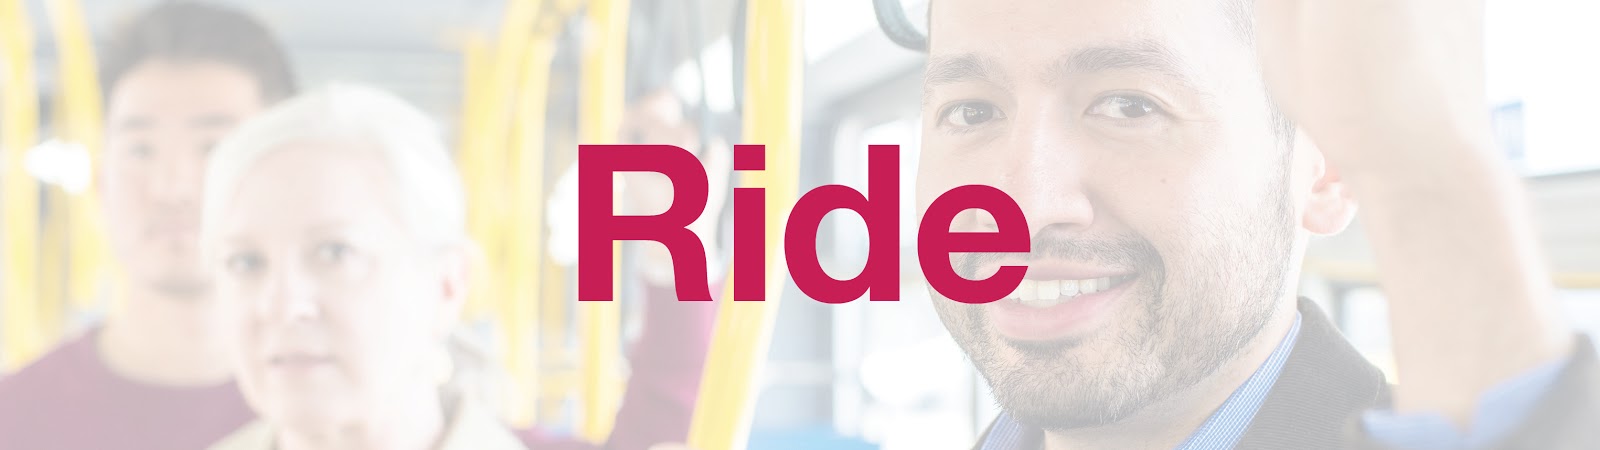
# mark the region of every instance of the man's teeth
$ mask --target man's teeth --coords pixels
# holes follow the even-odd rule
[[[1009,295],[1004,299],[1017,301],[1026,306],[1043,308],[1057,305],[1081,295],[1092,294],[1107,290],[1125,280],[1121,277],[1105,277],[1096,279],[1078,280],[1034,280],[1024,279],[1014,292]]]

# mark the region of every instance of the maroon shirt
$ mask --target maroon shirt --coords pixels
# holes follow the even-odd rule
[[[611,435],[603,447],[572,439],[549,436],[538,430],[524,430],[519,433],[527,447],[536,450],[587,450],[601,448],[612,450],[644,450],[657,443],[682,443],[686,441],[717,311],[718,302],[679,302],[675,291],[669,287],[653,286],[646,283],[644,296],[647,303],[642,329],[629,355],[631,371]],[[712,293],[722,292],[713,284]]]
[[[0,450],[25,449],[75,450],[82,449],[175,450],[206,448],[252,420],[253,416],[232,382],[212,387],[184,389],[145,385],[119,378],[100,361],[94,331],[59,348],[12,376],[0,380]],[[678,302],[672,288],[646,286],[647,309],[641,333],[630,353],[631,374],[612,434],[603,448],[614,450],[643,450],[654,444],[685,442],[717,310],[716,302]],[[525,444],[536,450],[587,450],[601,447],[572,438],[552,436],[535,429],[518,432]]]
[[[98,328],[61,346],[25,368],[0,380],[0,450],[74,450],[85,449],[170,450],[203,449],[250,421],[254,417],[233,382],[204,387],[186,388],[151,385],[125,379],[112,372],[99,358],[97,340]]]

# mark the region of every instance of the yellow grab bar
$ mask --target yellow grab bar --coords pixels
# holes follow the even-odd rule
[[[508,368],[521,395],[512,411],[512,423],[521,426],[531,425],[535,417],[535,403],[539,376],[537,336],[534,331],[539,320],[540,278],[542,271],[543,255],[545,134],[549,79],[554,49],[554,36],[541,33],[532,37],[532,42],[528,45],[516,107],[511,160],[508,165],[512,173],[511,206],[508,210],[511,218],[506,234],[511,249],[506,256],[508,304],[504,320],[506,327]]]
[[[35,80],[32,50],[35,41],[23,0],[0,0],[0,155],[3,171],[0,176],[0,207],[4,208],[3,224],[0,228],[0,252],[4,253],[3,295],[0,299],[0,308],[4,308],[0,331],[3,346],[0,350],[0,372],[9,372],[29,362],[41,353],[46,345],[38,328],[39,299],[38,295],[39,187],[24,167],[26,152],[36,144],[39,123],[37,84]]]
[[[1338,282],[1380,285],[1379,273],[1375,265],[1366,261],[1357,261],[1313,258],[1306,260],[1304,264],[1305,272]],[[1600,272],[1569,272],[1555,272],[1551,276],[1553,285],[1561,289],[1600,289]]]
[[[91,165],[100,161],[100,148],[103,142],[102,101],[93,44],[78,0],[49,0],[47,7],[58,54],[58,70],[61,88],[58,97],[57,135],[64,140],[80,145],[88,152]],[[64,248],[53,248],[51,252],[65,251],[66,264],[59,266],[65,290],[63,297],[48,299],[59,302],[52,310],[60,315],[74,308],[85,309],[94,307],[99,298],[97,290],[105,280],[108,253],[101,214],[93,184],[94,177],[89,177],[90,185],[83,190],[54,198],[66,200]],[[55,325],[64,325],[64,316],[51,318]]]
[[[584,44],[581,68],[579,142],[587,144],[604,144],[616,141],[624,106],[627,40],[630,5],[628,0],[593,0],[588,3],[587,19],[594,32]],[[581,388],[583,406],[578,435],[592,442],[603,442],[612,430],[621,394],[620,355],[620,307],[618,301],[603,302],[581,302],[577,307],[580,326],[581,370],[584,375]],[[620,292],[619,274],[621,261],[620,242],[613,246],[613,276],[614,292]]]
[[[761,370],[764,365],[786,271],[780,245],[785,217],[798,195],[802,75],[801,20],[800,0],[749,1],[747,23],[744,142],[766,145],[767,170],[741,173],[744,186],[766,188],[766,270],[769,275],[766,302],[734,301],[731,268],[724,290],[689,435],[690,447],[700,450],[743,450],[746,446]]]
[[[463,180],[463,186],[467,200],[467,219],[469,235],[485,250],[484,258],[473,273],[466,308],[466,316],[475,317],[490,310],[494,280],[492,261],[487,253],[488,243],[485,227],[486,211],[494,205],[485,205],[481,193],[484,189],[478,177],[484,165],[481,161],[489,156],[480,143],[484,140],[481,132],[485,118],[484,104],[493,93],[488,90],[488,83],[492,51],[490,40],[481,34],[472,34],[467,37],[463,46],[463,61],[461,121],[459,128],[458,170]]]

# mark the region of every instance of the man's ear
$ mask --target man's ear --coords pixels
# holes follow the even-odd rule
[[[1357,211],[1357,206],[1337,168],[1332,166],[1324,155],[1307,136],[1303,131],[1297,133],[1294,150],[1310,157],[1311,185],[1301,217],[1301,226],[1309,232],[1318,235],[1332,235],[1340,233],[1352,222]]]

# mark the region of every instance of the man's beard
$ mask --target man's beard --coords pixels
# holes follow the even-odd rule
[[[991,331],[983,307],[951,307],[943,320],[989,384],[1003,410],[1022,423],[1053,430],[1093,427],[1119,422],[1149,406],[1192,387],[1233,360],[1267,325],[1284,290],[1293,244],[1291,213],[1284,189],[1269,194],[1257,216],[1234,220],[1219,215],[1206,218],[1208,227],[1189,241],[1191,255],[1179,257],[1180,266],[1170,267],[1151,242],[1130,234],[1106,239],[1090,239],[1042,233],[1034,238],[1032,258],[1087,262],[1135,270],[1139,275],[1117,301],[1127,303],[1114,310],[1128,317],[1116,327],[1086,338],[1046,342],[1021,342],[1008,340]],[[958,270],[969,278],[995,255],[965,254],[957,262]],[[1091,348],[1100,348],[1099,354],[1083,354]]]

